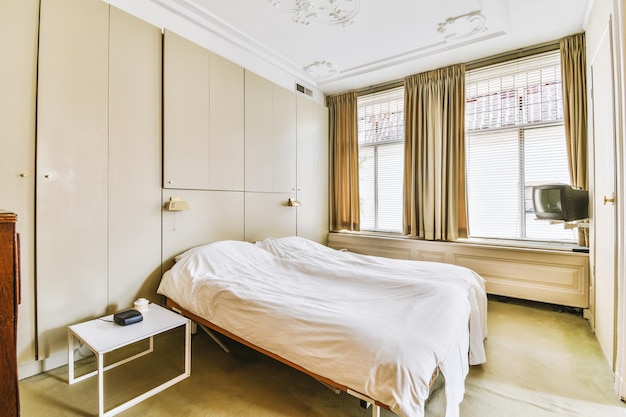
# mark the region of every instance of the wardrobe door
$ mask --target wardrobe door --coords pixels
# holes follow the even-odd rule
[[[163,76],[164,100],[164,144],[163,155],[164,165],[163,188],[194,189],[210,189],[209,158],[210,154],[209,127],[209,89],[210,51],[172,32],[166,31],[164,37],[164,72]]]
[[[273,149],[272,138],[273,134],[272,83],[265,79],[249,71],[245,71],[245,191],[273,191]]]
[[[247,70],[245,76],[245,191],[292,193],[295,198],[296,184],[296,97],[295,93],[285,89]]]
[[[156,289],[160,280],[161,248],[161,53],[162,36],[160,29],[111,6],[110,13],[109,91],[109,230],[108,243],[109,265],[109,312],[130,307],[138,296],[145,297],[157,302]]]
[[[67,351],[67,325],[104,314],[107,306],[108,148],[108,69],[109,5],[97,0],[41,0],[37,138],[36,220],[37,226],[37,307],[40,360]]]
[[[35,321],[34,239],[35,153],[35,130],[38,27],[39,11],[39,0],[1,0],[0,5],[0,55],[2,59],[0,66],[0,134],[3,149],[0,153],[0,200],[5,208],[9,209],[18,214],[20,220],[16,226],[21,240],[21,302],[19,307],[17,340],[18,362],[22,364],[35,361],[35,342],[36,338]]]
[[[209,162],[210,190],[218,190],[244,191],[244,72],[243,68],[215,54],[211,54],[210,65],[210,139]]]
[[[297,162],[296,145],[297,137],[296,114],[296,93],[275,85],[273,87],[273,133],[272,142],[267,144],[273,149],[273,159],[271,167],[273,168],[273,191],[278,192],[296,192],[296,170]]]
[[[313,101],[303,96],[297,97],[297,199],[303,204],[297,208],[297,235],[323,244],[327,244],[329,229],[329,181],[328,168],[329,154],[328,131],[328,109],[324,106]]]

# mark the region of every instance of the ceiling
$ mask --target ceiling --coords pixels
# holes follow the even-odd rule
[[[144,0],[145,9],[162,10],[158,23],[173,30],[186,24],[194,26],[197,34],[226,42],[240,51],[239,55],[250,54],[259,62],[275,67],[326,95],[388,82],[409,75],[457,63],[465,62],[554,40],[583,31],[592,0],[276,0]],[[303,4],[311,5],[305,13],[293,11]],[[143,11],[135,9],[134,14],[139,15]],[[109,0],[112,4],[124,1]]]

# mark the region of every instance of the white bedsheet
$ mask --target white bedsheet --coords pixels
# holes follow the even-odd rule
[[[446,379],[447,417],[458,416],[458,405],[463,398],[465,377],[468,371],[469,333],[471,329],[472,363],[484,361],[482,340],[486,333],[486,300],[482,278],[467,269],[444,264],[389,260],[336,251],[299,238],[269,239],[256,245],[237,241],[222,241],[192,249],[180,256],[172,269],[165,273],[158,291],[190,311],[246,340],[305,368],[385,404],[401,417],[422,417],[432,371],[439,365]]]

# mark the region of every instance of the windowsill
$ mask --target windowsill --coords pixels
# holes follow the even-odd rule
[[[533,241],[519,241],[492,239],[469,238],[465,239],[460,239],[456,241],[436,241],[445,243],[454,244],[474,245],[479,246],[518,249],[529,249],[562,252],[582,252],[589,249],[572,243],[556,243]],[[331,231],[331,233],[344,234],[392,239],[403,240],[423,240],[397,233],[389,232],[357,231],[342,230],[340,231]]]

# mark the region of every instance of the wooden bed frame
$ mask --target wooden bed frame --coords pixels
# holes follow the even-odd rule
[[[210,322],[186,310],[170,299],[166,297],[166,303],[167,307],[199,324],[204,326],[242,344],[306,374],[319,381],[337,392],[342,391],[347,393],[367,403],[372,405],[372,417],[380,417],[380,407],[390,410],[388,406],[348,387],[337,383],[330,379],[314,373],[286,359],[267,350],[253,344]],[[439,374],[438,366],[434,371],[428,386],[431,387]]]

